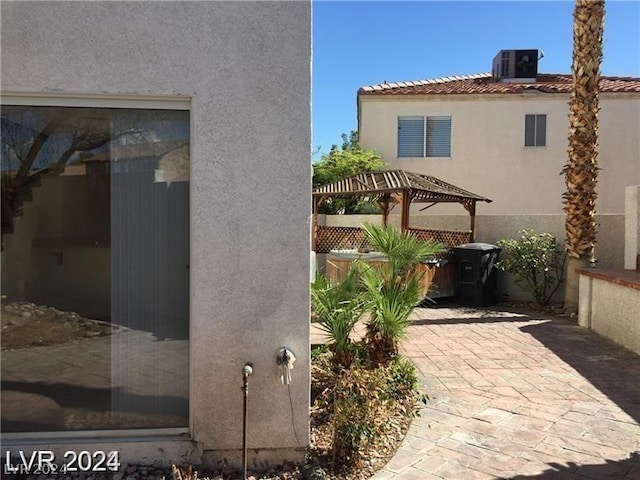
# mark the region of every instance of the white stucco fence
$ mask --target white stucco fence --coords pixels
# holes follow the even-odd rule
[[[584,327],[592,330],[639,354],[640,356],[640,282],[622,282],[614,277],[596,276],[591,272],[587,271],[580,274],[579,285],[579,293],[580,299],[578,316],[579,324]]]
[[[625,200],[624,270],[580,270],[579,289],[579,324],[596,332],[640,354],[640,272],[638,268],[638,258],[640,258],[640,186],[630,186],[625,189]]]

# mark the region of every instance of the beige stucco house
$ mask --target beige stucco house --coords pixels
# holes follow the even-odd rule
[[[250,465],[300,459],[309,441],[309,371],[310,103],[311,2],[104,2],[5,2],[1,3],[2,171],[2,446],[14,460],[35,450],[52,450],[61,463],[65,451],[88,452],[82,463],[101,460],[94,452],[117,452],[119,463],[240,464],[243,444],[243,370],[248,363],[254,368],[249,380],[247,444]],[[291,385],[282,385],[276,353],[285,345],[296,357]]]
[[[539,74],[533,82],[520,83],[516,82],[503,83],[492,79],[490,73],[413,82],[403,82],[362,87],[358,92],[358,127],[362,146],[376,149],[391,167],[432,175],[490,197],[494,201],[485,211],[489,214],[554,214],[560,212],[564,180],[560,173],[566,158],[568,127],[568,105],[571,82],[570,75]],[[624,187],[640,182],[640,78],[624,78],[604,77],[601,84],[599,127],[599,163],[602,169],[598,181],[598,212],[603,214],[622,213],[624,208]],[[414,152],[402,150],[404,124],[411,128],[410,119],[421,117],[447,119],[449,123],[436,131],[435,122],[426,121],[429,129],[434,123],[433,138],[427,130],[427,143],[444,142],[440,151]],[[531,122],[538,122],[538,137],[527,145],[526,139],[527,125],[527,116],[536,116]]]
[[[378,84],[360,88],[357,95],[359,139],[363,147],[376,149],[392,169],[401,169],[434,176],[492,199],[493,203],[479,206],[477,213],[477,241],[494,243],[499,239],[516,235],[517,231],[526,228],[550,232],[564,239],[564,216],[561,205],[565,178],[560,174],[567,155],[568,111],[571,83],[571,75],[537,73],[526,78],[516,78],[496,69],[495,60],[493,73],[459,76],[436,79]],[[625,187],[640,183],[640,78],[603,77],[601,83],[599,126],[599,166],[597,211],[600,230],[597,254],[599,265],[614,268],[623,268],[623,255]],[[438,228],[464,228],[466,220],[464,211],[454,205],[434,207],[424,211],[413,210],[412,224]],[[501,290],[516,297],[522,294],[506,279]]]

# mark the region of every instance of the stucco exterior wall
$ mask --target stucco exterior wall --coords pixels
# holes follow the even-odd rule
[[[640,255],[640,185],[626,187],[625,195],[625,256],[624,269],[635,270],[638,266],[638,258]]]
[[[183,97],[191,100],[191,353],[190,436],[199,451],[225,451],[237,459],[242,443],[242,366],[252,361],[249,447],[283,456],[308,444],[309,368],[309,328],[310,96],[310,2],[2,2],[2,92],[39,95],[97,98]],[[291,389],[293,412],[289,408],[289,391],[277,381],[276,350],[286,344],[297,356]]]
[[[598,333],[635,352],[640,354],[640,321],[638,317],[638,313],[640,306],[640,290],[616,284],[609,281],[581,274],[579,278],[579,292],[580,300],[578,321],[580,325],[593,330]]]
[[[559,242],[564,242],[564,215],[551,215],[477,215],[476,220],[476,241],[494,244],[500,239],[517,238],[519,230],[530,228],[540,233],[547,232],[555,235]],[[601,268],[621,269],[624,263],[624,215],[597,215],[597,221],[600,225],[598,232],[598,242],[596,246],[597,266]],[[440,229],[469,230],[469,215],[435,215],[412,215],[410,221],[411,227]],[[319,224],[333,226],[359,226],[364,222],[381,224],[381,215],[320,215]],[[515,284],[512,275],[501,271],[498,277],[498,289],[499,297],[506,294],[512,299],[532,299]],[[390,215],[389,223],[399,227],[400,222],[398,215]],[[325,257],[318,254],[318,268],[323,272]],[[562,301],[562,286],[553,300]]]
[[[391,167],[431,175],[478,194],[492,199],[494,203],[479,205],[479,213],[491,215],[514,214],[553,214],[562,212],[562,193],[565,189],[563,176],[559,174],[566,160],[568,125],[568,95],[557,94],[529,93],[520,95],[481,95],[415,96],[390,97],[364,95],[360,97],[359,128],[361,144],[367,148],[374,148]],[[601,94],[601,101],[599,143],[600,147],[597,212],[605,214],[624,212],[624,188],[629,185],[636,185],[640,176],[640,140],[637,133],[640,127],[640,96],[629,94]],[[397,118],[404,115],[452,116],[451,158],[397,158]],[[547,147],[524,147],[525,114],[547,114]],[[458,213],[457,204],[437,209],[452,214]]]

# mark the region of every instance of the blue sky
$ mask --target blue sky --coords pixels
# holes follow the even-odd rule
[[[354,2],[313,0],[313,151],[327,152],[333,144],[341,144],[341,135],[357,128],[356,111],[356,94],[359,87],[384,82],[417,80],[457,75],[490,72],[493,57],[502,49],[538,49],[544,51],[544,58],[540,60],[539,71],[543,73],[570,73],[572,46],[572,17],[574,4],[570,1],[509,1],[495,2],[473,1],[358,1]],[[640,77],[640,0],[626,1],[607,0],[602,75],[631,76]]]

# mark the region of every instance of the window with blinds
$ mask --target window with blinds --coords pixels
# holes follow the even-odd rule
[[[398,118],[398,157],[451,157],[451,116],[402,116]]]
[[[539,147],[546,146],[546,114],[527,114],[525,117],[525,147]]]

